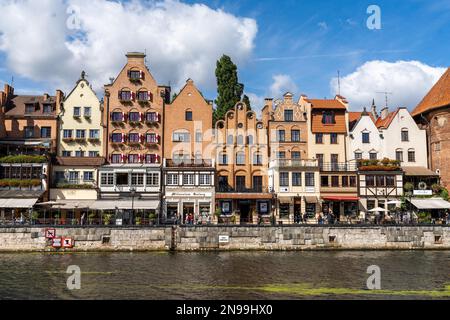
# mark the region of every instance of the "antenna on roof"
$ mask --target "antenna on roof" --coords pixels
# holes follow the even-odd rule
[[[388,95],[392,95],[393,93],[394,92],[389,92],[386,91],[382,92],[376,92],[379,94],[384,94],[385,96],[385,100],[386,106],[384,107],[388,107]]]
[[[338,77],[338,93],[339,97],[341,95],[341,91],[340,78],[340,72],[339,70],[337,71]]]
[[[11,81],[11,82],[10,86],[13,87],[14,87],[14,76],[12,76]]]

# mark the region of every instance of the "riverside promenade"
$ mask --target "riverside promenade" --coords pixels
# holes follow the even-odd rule
[[[388,226],[360,225],[356,226],[343,225],[339,226],[191,226],[129,227],[45,227],[30,226],[26,227],[0,227],[0,252],[97,252],[108,251],[112,252],[143,251],[206,251],[265,250],[269,251],[300,250],[450,250],[450,226],[446,225]]]

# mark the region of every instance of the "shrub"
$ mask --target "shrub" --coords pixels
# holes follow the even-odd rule
[[[438,194],[440,191],[441,193],[442,187],[438,184],[433,184],[431,187],[431,188],[435,194]]]
[[[410,192],[414,189],[414,185],[412,183],[408,182],[404,184],[404,189],[405,191]]]
[[[11,155],[4,157],[0,158],[0,163],[20,164],[27,163],[46,163],[48,159],[44,156],[23,155]]]

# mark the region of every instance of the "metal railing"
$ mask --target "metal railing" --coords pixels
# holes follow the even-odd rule
[[[267,187],[259,186],[258,186],[251,188],[242,187],[238,186],[234,188],[228,185],[221,185],[216,188],[216,192],[223,193],[269,193],[269,189]]]
[[[278,159],[273,162],[275,167],[280,167],[284,168],[295,167],[299,168],[302,167],[313,168],[317,168],[319,165],[317,160],[312,160],[292,159]]]
[[[320,171],[325,172],[348,172],[357,171],[359,166],[355,163],[351,163],[347,162],[349,163],[320,163],[318,164]]]
[[[201,160],[193,159],[167,159],[166,162],[166,167],[171,168],[185,168],[183,167],[192,168],[205,168],[212,167],[212,160],[205,160],[199,159]]]

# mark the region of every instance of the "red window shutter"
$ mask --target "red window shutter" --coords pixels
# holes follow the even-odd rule
[[[154,99],[152,98],[154,98],[152,93],[150,92],[149,98],[151,103],[152,102],[153,102]]]
[[[118,94],[118,98],[120,101],[122,97],[121,93],[123,92],[119,91]]]

